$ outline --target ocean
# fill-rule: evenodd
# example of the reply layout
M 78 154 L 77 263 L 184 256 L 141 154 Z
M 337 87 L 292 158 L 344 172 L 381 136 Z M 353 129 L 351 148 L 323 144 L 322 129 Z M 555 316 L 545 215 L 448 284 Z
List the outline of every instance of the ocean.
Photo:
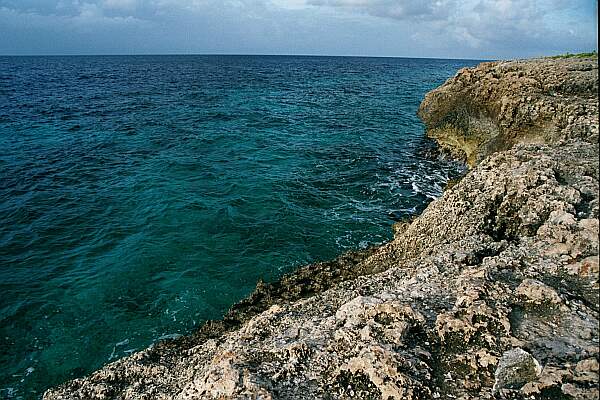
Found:
M 474 66 L 477 61 L 389 58 L 285 56 L 59 56 L 53 57 L 0 57 L 0 367 L 0 399 L 39 398 L 46 388 L 88 373 L 113 360 L 142 349 L 163 338 L 189 333 L 204 320 L 218 318 L 234 303 L 251 293 L 258 280 L 271 281 L 301 265 L 331 259 L 347 250 L 365 248 L 391 239 L 393 222 L 412 217 L 443 192 L 444 183 L 463 172 L 463 166 L 438 156 L 415 113 L 423 96 L 465 66 Z

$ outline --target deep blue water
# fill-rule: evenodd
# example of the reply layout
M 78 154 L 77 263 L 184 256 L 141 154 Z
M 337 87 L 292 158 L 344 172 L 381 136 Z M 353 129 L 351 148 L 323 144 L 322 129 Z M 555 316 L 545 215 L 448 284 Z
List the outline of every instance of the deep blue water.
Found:
M 332 258 L 340 253 L 389 240 L 393 221 L 420 212 L 431 199 L 439 195 L 446 180 L 459 172 L 460 166 L 434 157 L 415 113 L 423 95 L 463 67 L 477 62 L 415 59 L 258 56 L 116 56 L 112 57 L 0 57 L 0 367 L 0 398 L 36 398 L 49 386 L 89 372 L 114 359 L 145 347 L 164 335 L 185 334 L 207 318 L 219 318 L 230 305 L 248 294 L 260 278 L 268 281 L 300 265 Z

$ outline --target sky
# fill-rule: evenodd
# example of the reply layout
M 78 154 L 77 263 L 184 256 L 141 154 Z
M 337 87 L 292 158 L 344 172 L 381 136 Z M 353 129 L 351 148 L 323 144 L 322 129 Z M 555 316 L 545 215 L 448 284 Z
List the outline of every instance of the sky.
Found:
M 556 54 L 593 51 L 597 49 L 597 0 L 0 0 L 0 55 L 73 54 L 301 54 L 490 59 L 521 58 Z

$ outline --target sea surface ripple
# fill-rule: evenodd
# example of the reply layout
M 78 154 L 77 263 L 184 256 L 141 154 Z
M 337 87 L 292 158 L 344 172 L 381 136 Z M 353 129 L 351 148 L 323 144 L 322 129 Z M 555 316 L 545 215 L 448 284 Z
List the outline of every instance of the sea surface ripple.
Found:
M 329 259 L 349 249 L 361 248 L 391 239 L 391 223 L 420 212 L 430 200 L 440 195 L 446 181 L 460 172 L 460 166 L 435 156 L 415 113 L 424 94 L 473 61 L 378 58 L 266 56 L 113 56 L 109 57 L 0 57 L 0 366 L 0 398 L 37 398 L 48 387 L 85 374 L 112 360 L 148 346 L 163 336 L 188 333 L 206 319 L 220 317 L 233 303 L 248 295 L 259 279 L 270 281 L 302 264 Z

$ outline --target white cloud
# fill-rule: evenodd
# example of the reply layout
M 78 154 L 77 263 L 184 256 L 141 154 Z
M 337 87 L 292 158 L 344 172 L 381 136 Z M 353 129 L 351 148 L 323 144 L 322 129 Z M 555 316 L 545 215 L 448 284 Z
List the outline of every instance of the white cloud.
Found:
M 317 6 L 336 7 L 352 11 L 364 12 L 376 16 L 396 19 L 417 18 L 442 18 L 446 16 L 448 7 L 452 1 L 448 0 L 405 0 L 401 1 L 395 0 L 308 0 L 308 4 Z
M 59 27 L 66 31 L 82 28 L 86 30 L 91 30 L 98 26 L 108 26 L 123 25 L 128 26 L 145 24 L 144 21 L 132 16 L 107 16 L 102 7 L 94 3 L 80 3 L 74 2 L 74 8 L 69 10 L 69 12 L 62 15 L 57 13 L 45 14 L 35 11 L 20 11 L 4 7 L 0 7 L 0 16 L 5 22 L 12 21 L 14 27 L 46 28 Z
M 307 8 L 307 4 L 306 0 L 271 0 L 270 3 L 272 6 L 277 7 L 282 9 L 295 10 L 299 10 Z
M 478 48 L 496 42 L 506 42 L 512 39 L 518 42 L 528 41 L 568 34 L 572 29 L 562 29 L 561 24 L 554 26 L 548 21 L 554 16 L 571 12 L 576 12 L 586 4 L 586 0 L 404 0 L 306 0 L 310 5 L 342 10 L 346 12 L 359 13 L 395 20 L 415 27 L 414 38 L 434 40 L 446 40 L 450 39 L 473 48 Z
M 596 42 L 596 26 L 595 11 L 598 3 L 593 0 L 81 0 L 0 0 L 0 49 L 20 49 L 18 43 L 35 45 L 38 27 L 57 37 L 67 46 L 76 28 L 89 34 L 90 46 L 94 45 L 93 36 L 100 42 L 113 44 L 128 43 L 127 52 L 142 48 L 146 51 L 165 52 L 176 46 L 177 50 L 232 52 L 254 51 L 262 53 L 275 52 L 331 53 L 336 54 L 441 55 L 546 54 L 559 51 L 591 50 Z M 128 37 L 109 32 L 116 26 L 127 27 Z M 148 40 L 148 32 L 154 35 L 155 42 Z
M 138 4 L 138 0 L 104 0 L 102 4 L 104 8 L 108 9 L 121 10 L 135 10 Z

